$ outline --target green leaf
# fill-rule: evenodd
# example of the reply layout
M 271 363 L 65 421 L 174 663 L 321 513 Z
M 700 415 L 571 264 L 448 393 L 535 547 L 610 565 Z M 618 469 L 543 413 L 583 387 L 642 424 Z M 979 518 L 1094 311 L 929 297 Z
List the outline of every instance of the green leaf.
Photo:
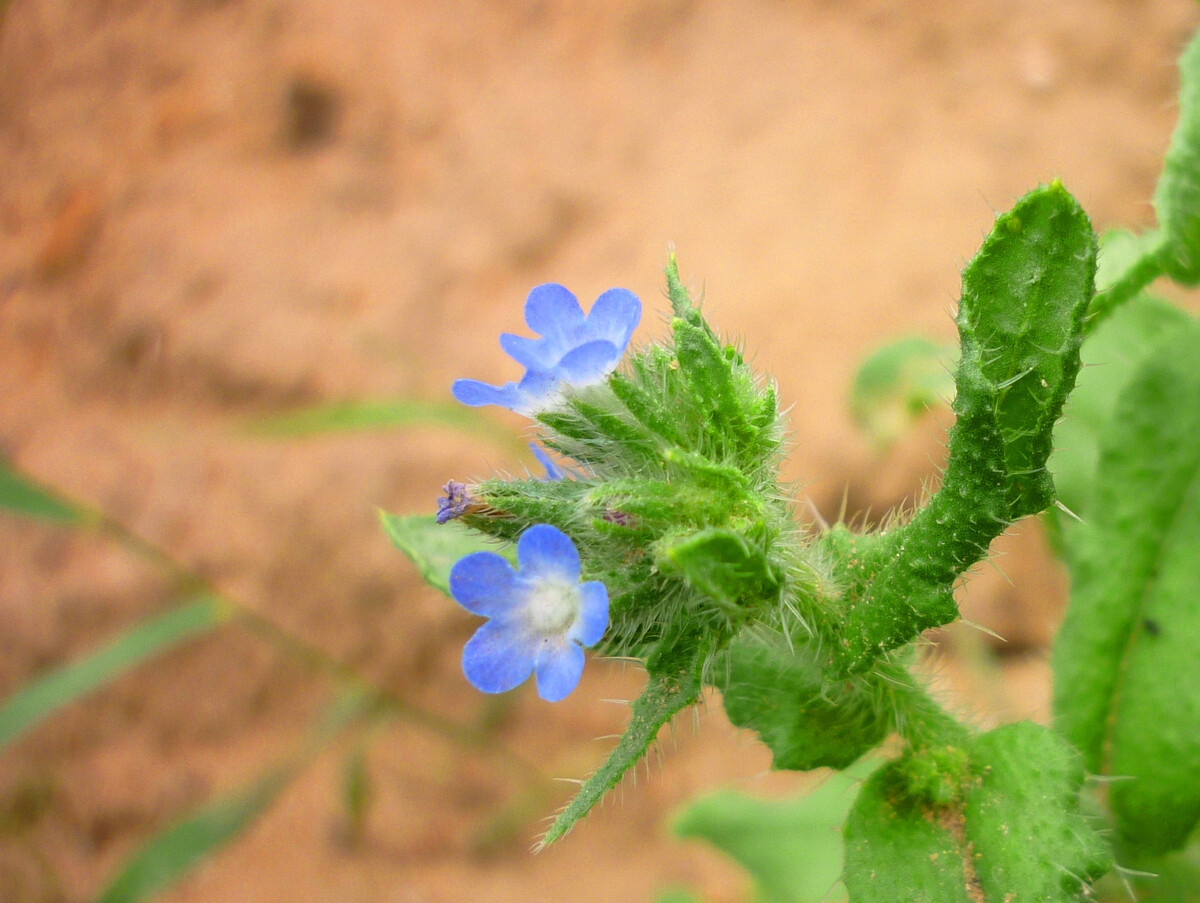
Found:
M 76 507 L 47 490 L 40 487 L 19 474 L 0 458 L 0 509 L 17 515 L 77 526 L 89 524 L 93 519 L 90 514 Z
M 1169 334 L 1144 360 L 1121 396 L 1101 442 L 1095 500 L 1087 523 L 1076 528 L 1072 550 L 1072 598 L 1054 650 L 1055 708 L 1058 727 L 1083 752 L 1090 770 L 1130 778 L 1113 783 L 1110 798 L 1121 840 L 1134 852 L 1148 854 L 1180 848 L 1200 817 L 1200 605 L 1195 604 L 1200 592 L 1200 389 L 1200 323 Z
M 697 700 L 702 689 L 701 671 L 709 649 L 709 645 L 700 645 L 679 653 L 688 660 L 673 663 L 652 658 L 646 665 L 650 671 L 645 691 L 633 703 L 630 723 L 605 763 L 585 781 L 578 793 L 557 817 L 538 845 L 539 850 L 562 837 L 610 790 L 614 788 L 626 771 L 635 766 L 655 740 L 660 729 L 676 714 Z
M 781 645 L 781 638 L 774 646 L 744 631 L 727 649 L 725 669 L 714 669 L 727 675 L 722 687 L 724 707 L 732 725 L 756 731 L 772 752 L 774 769 L 808 770 L 820 767 L 845 768 L 883 741 L 892 728 L 891 710 L 864 678 L 825 684 L 818 664 L 800 647 L 793 652 Z
M 1163 240 L 1160 232 L 1153 230 L 1138 235 L 1124 230 L 1110 230 L 1102 235 L 1096 280 L 1097 293 L 1091 303 L 1085 323 L 1085 335 L 1089 336 L 1117 310 L 1134 298 L 1163 273 Z
M 1200 32 L 1192 39 L 1179 61 L 1180 75 L 1179 120 L 1168 149 L 1155 197 L 1155 205 L 1163 240 L 1162 262 L 1167 274 L 1177 281 L 1187 285 L 1200 284 Z
M 61 667 L 37 678 L 0 705 L 0 747 L 10 743 L 44 718 L 144 661 L 188 640 L 212 630 L 230 619 L 230 610 L 219 598 L 204 596 L 157 615 L 126 630 L 107 645 L 77 661 Z
M 1101 433 L 1111 421 L 1118 397 L 1138 367 L 1166 334 L 1191 322 L 1187 314 L 1171 304 L 1149 296 L 1139 296 L 1118 310 L 1087 338 L 1081 350 L 1082 366 L 1078 375 L 1075 388 L 1065 406 L 1063 417 L 1054 430 L 1055 448 L 1046 467 L 1053 473 L 1059 499 L 1069 510 L 1086 520 L 1091 514 Z
M 667 542 L 660 551 L 664 566 L 675 569 L 685 577 L 689 583 L 723 607 L 728 615 L 736 615 L 742 603 L 753 604 L 777 596 L 780 584 L 764 551 L 741 534 L 726 528 L 712 527 L 686 534 Z
M 912 898 L 913 888 L 921 888 L 923 903 L 1070 903 L 1091 898 L 1091 884 L 1112 866 L 1106 846 L 1080 810 L 1079 793 L 1084 774 L 1078 754 L 1053 732 L 1028 722 L 1007 725 L 969 741 L 967 748 L 971 771 L 955 801 L 939 806 L 912 794 L 906 776 L 912 771 L 904 758 L 881 769 L 865 784 L 845 824 L 846 862 L 844 877 L 852 903 L 889 903 Z
M 260 815 L 287 784 L 292 775 L 290 769 L 276 769 L 241 791 L 221 798 L 152 839 L 124 868 L 98 899 L 98 903 L 131 903 L 149 898 L 172 885 L 200 862 L 231 841 Z
M 352 691 L 341 696 L 323 712 L 300 751 L 286 762 L 270 769 L 243 789 L 221 797 L 154 837 L 129 861 L 98 899 L 96 903 L 133 903 L 150 898 L 180 880 L 194 867 L 232 841 L 255 820 L 314 757 L 347 726 L 370 708 L 373 697 Z
M 246 432 L 265 438 L 297 438 L 339 432 L 390 429 L 409 426 L 436 425 L 447 426 L 476 433 L 496 435 L 499 430 L 474 412 L 458 404 L 411 400 L 355 401 L 321 405 L 255 418 L 246 424 Z
M 412 560 L 425 581 L 449 596 L 449 573 L 454 563 L 465 555 L 480 551 L 497 552 L 515 560 L 512 549 L 498 549 L 494 543 L 454 521 L 438 525 L 432 515 L 395 515 L 381 512 L 382 525 L 393 544 Z
M 792 800 L 770 801 L 731 791 L 719 791 L 691 802 L 674 818 L 673 831 L 678 837 L 703 839 L 741 864 L 755 878 L 760 903 L 820 903 L 838 880 L 842 867 L 842 840 L 838 832 L 857 794 L 859 785 L 880 763 L 879 759 L 863 762 L 854 768 L 833 774 L 812 792 Z
M 1080 810 L 1079 792 L 1085 775 L 1079 755 L 1054 733 L 1029 721 L 1006 725 L 976 738 L 969 749 L 975 781 L 966 792 L 963 814 L 975 871 L 986 900 L 1066 901 L 1090 898 L 1089 885 L 1110 869 L 1112 862 L 1108 848 Z
M 957 358 L 957 348 L 921 337 L 911 336 L 891 342 L 878 349 L 860 364 L 851 391 L 849 409 L 859 425 L 877 445 L 888 446 L 898 439 L 931 408 L 941 403 L 948 404 L 954 393 L 954 384 L 951 372 Z
M 1055 183 L 1027 194 L 1011 211 L 998 217 L 993 231 L 963 273 L 963 292 L 957 318 L 961 347 L 953 409 L 957 418 L 948 438 L 949 454 L 942 487 L 907 525 L 883 533 L 868 553 L 842 560 L 847 588 L 842 634 L 831 646 L 835 674 L 863 671 L 882 654 L 915 638 L 919 632 L 958 617 L 951 589 L 961 573 L 984 556 L 991 541 L 1015 519 L 1042 510 L 1054 497 L 1054 484 L 1045 466 L 1052 446 L 1052 431 L 1078 371 L 1083 316 L 1092 295 L 1097 243 L 1086 215 L 1062 185 Z

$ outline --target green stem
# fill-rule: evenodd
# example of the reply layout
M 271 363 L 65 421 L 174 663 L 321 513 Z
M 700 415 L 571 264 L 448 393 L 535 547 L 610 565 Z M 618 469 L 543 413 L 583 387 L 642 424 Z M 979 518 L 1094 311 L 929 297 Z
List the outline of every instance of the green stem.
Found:
M 906 743 L 915 749 L 937 747 L 960 746 L 970 739 L 972 732 L 969 727 L 957 719 L 932 698 L 919 679 L 904 666 L 892 663 L 876 666 L 876 673 L 886 681 L 891 690 L 897 732 Z
M 1121 305 L 1132 299 L 1156 279 L 1164 274 L 1166 258 L 1169 251 L 1168 245 L 1164 241 L 1143 255 L 1132 265 L 1109 287 L 1094 296 L 1084 323 L 1084 335 L 1088 335 L 1102 322 Z

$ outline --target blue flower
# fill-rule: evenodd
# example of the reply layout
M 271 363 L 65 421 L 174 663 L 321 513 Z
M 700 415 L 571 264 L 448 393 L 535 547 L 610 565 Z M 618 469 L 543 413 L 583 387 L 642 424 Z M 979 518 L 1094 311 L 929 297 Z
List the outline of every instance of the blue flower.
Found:
M 500 387 L 469 379 L 456 380 L 452 387 L 454 398 L 469 406 L 498 405 L 529 416 L 555 404 L 564 385 L 580 387 L 599 382 L 615 369 L 641 317 L 641 302 L 628 290 L 617 288 L 604 292 L 585 316 L 575 296 L 560 284 L 545 284 L 531 290 L 525 305 L 525 323 L 542 338 L 532 339 L 507 333 L 501 335 L 500 342 L 505 352 L 527 369 L 519 382 L 510 382 Z
M 497 694 L 515 688 L 535 672 L 539 696 L 548 701 L 560 701 L 577 686 L 584 666 L 583 647 L 597 644 L 608 627 L 608 593 L 602 581 L 580 582 L 580 558 L 569 536 L 551 525 L 537 524 L 524 531 L 517 544 L 518 570 L 495 552 L 477 552 L 460 559 L 450 571 L 450 590 L 456 601 L 470 612 L 490 618 L 465 645 L 462 662 L 465 676 L 478 690 Z

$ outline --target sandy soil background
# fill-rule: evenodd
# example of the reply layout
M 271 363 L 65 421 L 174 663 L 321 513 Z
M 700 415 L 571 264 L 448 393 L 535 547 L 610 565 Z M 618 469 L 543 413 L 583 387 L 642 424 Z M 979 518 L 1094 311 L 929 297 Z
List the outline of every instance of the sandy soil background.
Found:
M 729 783 L 761 793 L 796 791 L 806 778 L 764 774 L 769 760 L 752 739 L 729 728 L 715 700 L 666 747 L 663 765 L 552 850 L 534 857 L 527 848 L 570 785 L 541 800 L 508 756 L 520 756 L 544 776 L 583 776 L 600 761 L 628 710 L 600 700 L 637 694 L 638 674 L 593 662 L 572 699 L 551 707 L 524 689 L 508 704 L 490 705 L 461 678 L 457 659 L 474 620 L 421 583 L 379 531 L 374 508 L 429 513 L 442 482 L 529 463 L 511 450 L 519 420 L 490 414 L 491 438 L 431 427 L 283 442 L 248 436 L 247 419 L 316 402 L 364 398 L 445 399 L 455 376 L 508 380 L 516 369 L 495 346 L 499 331 L 518 329 L 525 292 L 542 281 L 565 282 L 586 302 L 615 284 L 637 291 L 648 307 L 638 340 L 662 334 L 661 270 L 670 241 L 716 324 L 740 337 L 791 406 L 795 448 L 785 469 L 825 515 L 886 511 L 934 474 L 945 411 L 888 455 L 874 451 L 849 421 L 844 399 L 856 362 L 880 341 L 907 331 L 949 339 L 959 272 L 998 212 L 1035 184 L 1060 176 L 1101 227 L 1150 224 L 1153 184 L 1174 120 L 1175 58 L 1200 15 L 1190 0 L 743 2 L 370 2 L 343 0 L 10 0 L 0 11 L 0 450 L 26 472 L 104 511 L 288 633 L 454 723 L 489 726 L 489 744 L 473 750 L 412 718 L 390 722 L 366 738 L 375 798 L 360 843 L 348 843 L 337 785 L 349 740 L 321 757 L 249 833 L 165 896 L 169 901 L 408 901 L 649 900 L 669 885 L 691 884 L 717 902 L 745 899 L 744 879 L 712 853 L 669 837 L 668 813 L 697 792 Z M 289 751 L 328 695 L 329 684 L 248 630 L 231 627 L 158 660 L 40 727 L 0 757 L 0 902 L 89 900 L 145 837 Z M 0 519 L 0 696 L 171 602 L 167 579 L 108 540 Z M 979 655 L 977 634 L 951 633 L 950 650 L 974 649 L 970 668 L 952 653 L 937 664 L 948 690 L 983 721 L 1047 715 L 1045 649 L 1062 605 L 1063 580 L 1028 524 L 1000 542 L 1004 573 L 984 567 L 963 594 L 967 614 L 1010 640 Z M 480 846 L 496 815 L 533 800 L 509 833 Z

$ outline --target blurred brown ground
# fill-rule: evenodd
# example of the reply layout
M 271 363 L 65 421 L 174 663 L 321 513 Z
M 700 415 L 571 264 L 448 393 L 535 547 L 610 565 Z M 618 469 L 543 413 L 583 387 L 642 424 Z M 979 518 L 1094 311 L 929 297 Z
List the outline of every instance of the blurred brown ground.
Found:
M 647 303 L 640 341 L 662 334 L 661 268 L 669 241 L 715 322 L 740 338 L 791 405 L 795 448 L 785 469 L 824 515 L 882 513 L 934 475 L 945 411 L 890 455 L 875 454 L 847 418 L 844 395 L 856 362 L 877 343 L 905 331 L 949 338 L 959 272 L 998 211 L 1035 184 L 1060 176 L 1101 227 L 1149 224 L 1154 178 L 1174 121 L 1175 57 L 1199 17 L 1191 0 L 747 2 L 350 2 L 346 0 L 9 0 L 0 31 L 0 449 L 28 473 L 107 512 L 282 627 L 415 702 L 466 724 L 486 711 L 457 668 L 473 619 L 420 583 L 379 532 L 374 508 L 428 513 L 443 481 L 521 467 L 506 445 L 433 428 L 277 443 L 239 433 L 246 418 L 306 403 L 365 397 L 446 398 L 453 377 L 512 378 L 494 337 L 520 326 L 520 304 L 534 283 L 564 281 L 586 303 L 612 284 L 634 289 Z M 549 852 L 530 856 L 536 821 L 482 854 L 474 835 L 518 788 L 497 756 L 461 748 L 416 723 L 397 721 L 377 735 L 368 755 L 378 797 L 358 847 L 340 842 L 339 748 L 323 757 L 246 836 L 163 898 L 172 901 L 643 901 L 670 884 L 692 883 L 717 902 L 744 898 L 743 879 L 709 852 L 668 839 L 666 814 L 693 793 L 728 782 L 763 793 L 803 787 L 804 778 L 762 775 L 769 760 L 752 738 L 729 729 L 714 699 L 693 731 L 687 718 L 662 765 Z M 153 663 L 36 730 L 0 758 L 0 903 L 88 900 L 142 839 L 218 791 L 236 786 L 291 746 L 329 688 L 257 637 L 229 628 Z M 109 542 L 0 518 L 0 696 L 169 602 L 163 579 Z M 1010 639 L 1000 652 L 978 651 L 980 633 L 951 632 L 960 653 L 936 663 L 950 692 L 984 721 L 1046 715 L 1045 647 L 1060 610 L 1064 583 L 1028 524 L 1003 541 L 1005 578 L 986 566 L 966 590 L 967 614 Z M 583 776 L 600 761 L 626 710 L 599 701 L 637 693 L 637 673 L 593 662 L 577 695 L 551 708 L 525 689 L 498 717 L 497 740 L 552 775 Z M 521 425 L 497 414 L 498 433 Z

